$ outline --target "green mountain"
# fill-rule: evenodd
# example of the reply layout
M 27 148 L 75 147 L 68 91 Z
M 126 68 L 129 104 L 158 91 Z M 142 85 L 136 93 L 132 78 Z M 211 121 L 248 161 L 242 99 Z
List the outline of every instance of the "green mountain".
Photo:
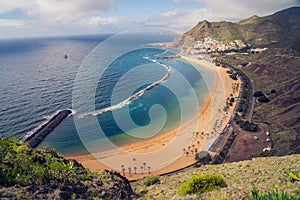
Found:
M 299 41 L 300 37 L 300 7 L 294 7 L 284 10 L 280 11 L 272 15 L 263 17 L 259 17 L 255 15 L 249 18 L 236 23 L 221 21 L 223 22 L 209 22 L 205 20 L 199 23 L 193 28 L 180 37 L 175 40 L 174 43 L 176 47 L 184 46 L 188 46 L 191 41 L 197 41 L 205 38 L 206 37 L 211 36 L 215 39 L 221 41 L 229 42 L 238 39 L 240 39 L 249 44 L 257 46 L 262 45 L 267 45 L 280 43 L 288 41 Z
M 293 7 L 277 12 L 272 15 L 263 17 L 253 16 L 237 23 L 227 22 L 212 22 L 204 21 L 200 22 L 193 28 L 174 40 L 173 45 L 179 49 L 183 49 L 193 46 L 194 42 L 210 36 L 214 39 L 228 42 L 239 39 L 255 47 L 267 47 L 267 50 L 257 54 L 253 54 L 245 55 L 241 54 L 231 55 L 221 54 L 217 56 L 217 59 L 222 61 L 241 71 L 249 77 L 253 81 L 254 91 L 262 91 L 267 97 L 270 102 L 261 103 L 256 100 L 252 117 L 252 121 L 259 125 L 261 130 L 268 131 L 272 133 L 272 143 L 273 151 L 272 155 L 284 155 L 294 153 L 300 153 L 300 88 L 300 72 L 299 68 L 300 64 L 300 7 Z M 233 146 L 234 151 L 238 152 L 239 146 Z M 254 155 L 245 153 L 246 159 Z M 245 66 L 240 69 L 241 65 Z M 229 155 L 233 157 L 236 155 Z

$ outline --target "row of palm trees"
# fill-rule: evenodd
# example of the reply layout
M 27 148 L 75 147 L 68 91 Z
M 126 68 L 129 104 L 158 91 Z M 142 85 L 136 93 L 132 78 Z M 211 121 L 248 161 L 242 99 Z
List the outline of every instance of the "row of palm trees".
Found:
M 151 174 L 151 168 L 150 166 L 146 166 L 146 162 L 143 162 L 141 166 L 139 168 L 136 166 L 132 167 L 128 167 L 128 172 L 130 177 L 132 176 L 132 172 L 134 172 L 134 174 L 137 174 L 137 170 L 140 169 L 140 173 L 143 174 L 144 174 L 144 173 L 148 168 L 148 174 Z M 123 176 L 125 176 L 126 169 L 124 165 L 121 165 L 122 173 L 123 171 Z M 136 164 L 135 162 L 137 161 L 135 160 L 137 159 L 133 158 L 134 165 Z
M 198 149 L 195 144 L 191 144 L 193 145 L 186 147 L 188 148 L 183 148 L 183 152 L 187 155 L 185 156 L 189 156 L 191 154 L 195 154 L 193 153 L 197 154 L 198 153 Z M 200 137 L 201 137 L 202 140 L 205 136 L 208 138 L 209 138 L 210 133 L 205 133 L 202 131 L 200 135 L 200 132 L 193 132 L 194 137 L 194 141 L 195 139 L 197 143 L 197 146 L 200 146 L 200 141 L 196 139 Z M 211 135 L 215 134 L 213 133 L 215 132 L 211 132 Z

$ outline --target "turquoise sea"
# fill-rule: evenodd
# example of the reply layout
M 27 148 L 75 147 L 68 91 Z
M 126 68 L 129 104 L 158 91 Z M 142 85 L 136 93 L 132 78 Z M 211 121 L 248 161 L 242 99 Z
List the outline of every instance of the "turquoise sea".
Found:
M 112 35 L 74 36 L 70 37 L 38 38 L 7 40 L 0 40 L 0 90 L 1 94 L 0 111 L 0 133 L 20 137 L 31 132 L 46 121 L 58 110 L 71 109 L 75 112 L 50 133 L 40 147 L 48 146 L 61 152 L 65 155 L 83 154 L 87 152 L 81 137 L 84 137 L 84 144 L 95 151 L 102 151 L 110 148 L 103 139 L 104 136 L 117 146 L 143 140 L 165 132 L 174 128 L 182 123 L 198 112 L 198 108 L 188 102 L 194 102 L 196 96 L 197 104 L 201 104 L 213 83 L 214 75 L 204 70 L 197 70 L 189 64 L 179 59 L 164 58 L 164 56 L 176 55 L 177 53 L 161 47 L 147 47 L 143 45 L 147 43 L 172 41 L 176 35 L 164 33 L 165 34 L 125 34 L 120 37 Z M 93 106 L 85 106 L 88 102 L 80 97 L 93 96 Z M 93 94 L 89 88 L 91 79 L 96 83 Z M 127 99 L 139 93 L 139 98 L 134 98 L 125 104 L 121 105 Z M 99 134 L 99 127 L 94 125 L 92 118 L 96 120 L 104 134 Z M 78 134 L 80 126 L 85 126 L 84 133 Z M 204 74 L 212 81 L 205 82 L 202 76 Z M 170 71 L 169 77 L 165 80 L 168 70 L 165 66 L 169 67 Z M 109 110 L 113 106 L 119 104 L 116 109 Z M 150 88 L 153 83 L 164 80 Z M 80 74 L 85 73 L 90 76 L 81 76 Z M 189 84 L 182 84 L 182 79 Z M 150 135 L 151 129 L 156 134 Z M 95 72 L 102 71 L 101 76 Z M 184 112 L 181 105 L 185 105 Z M 63 58 L 66 53 L 68 58 Z M 110 52 L 114 52 L 113 57 Z M 108 108 L 106 112 L 102 111 Z

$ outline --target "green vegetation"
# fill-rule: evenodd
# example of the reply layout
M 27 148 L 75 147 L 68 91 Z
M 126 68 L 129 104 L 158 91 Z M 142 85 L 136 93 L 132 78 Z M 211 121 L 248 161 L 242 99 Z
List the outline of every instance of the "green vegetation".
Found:
M 212 191 L 213 190 L 222 188 L 228 186 L 223 178 L 223 177 L 217 174 L 209 174 L 205 175 L 198 175 L 194 176 L 189 180 L 182 184 L 179 190 L 179 194 L 183 196 L 190 194 L 200 194 L 206 192 Z
M 291 179 L 293 182 L 296 181 L 300 182 L 300 171 L 293 171 L 295 172 L 290 172 L 289 175 Z
M 252 200 L 299 200 L 300 198 L 300 194 L 296 196 L 297 195 L 292 195 L 285 192 L 281 192 L 278 190 L 274 190 L 266 192 L 261 192 L 255 188 L 251 191 L 252 195 Z
M 254 97 L 258 97 L 258 102 L 262 103 L 266 103 L 270 102 L 269 98 L 265 96 L 265 94 L 261 91 L 256 91 L 253 95 Z M 272 95 L 273 94 L 276 93 L 276 90 L 271 90 Z
M 158 176 L 149 176 L 145 178 L 144 183 L 145 186 L 150 186 L 160 182 L 160 180 Z
M 19 143 L 15 137 L 8 140 L 0 140 L 0 198 L 9 199 L 77 199 L 87 199 L 102 198 L 109 199 L 114 198 L 129 199 L 133 193 L 129 183 L 125 178 L 121 177 L 118 173 L 106 171 L 101 174 L 95 174 L 86 169 L 80 164 L 73 160 L 67 160 L 54 151 L 47 148 L 39 150 L 32 149 L 28 147 L 28 143 Z
M 258 98 L 258 102 L 263 103 L 267 103 L 271 101 L 264 95 Z
M 195 154 L 195 160 L 196 160 L 201 164 L 207 164 L 211 162 L 212 160 L 212 159 L 208 151 L 200 151 L 200 152 Z
M 251 199 L 252 195 L 251 192 L 254 185 L 263 193 L 274 190 L 274 185 L 280 191 L 284 191 L 286 194 L 295 195 L 300 193 L 300 182 L 298 181 L 291 182 L 289 174 L 291 171 L 295 174 L 299 172 L 300 160 L 300 154 L 280 157 L 262 157 L 244 161 L 231 163 L 225 163 L 218 165 L 201 165 L 201 167 L 192 167 L 176 173 L 160 177 L 160 184 L 157 184 L 152 187 L 144 187 L 144 180 L 138 180 L 131 183 L 134 190 L 139 196 L 139 199 L 145 200 L 150 199 L 162 200 L 169 199 L 199 199 L 199 197 L 190 198 L 188 195 L 185 197 L 180 197 L 179 191 L 183 184 L 184 184 L 194 176 L 212 174 L 220 174 L 226 182 L 227 186 L 220 189 L 202 193 L 200 198 L 205 200 L 222 199 L 238 200 L 243 199 Z
M 234 118 L 235 121 L 240 127 L 241 128 L 246 131 L 253 132 L 259 131 L 258 130 L 258 125 L 253 123 L 254 122 L 250 122 L 246 120 L 246 121 L 241 119 L 241 118 L 237 113 Z
M 253 95 L 255 97 L 259 97 L 264 96 L 264 93 L 260 91 L 256 91 Z

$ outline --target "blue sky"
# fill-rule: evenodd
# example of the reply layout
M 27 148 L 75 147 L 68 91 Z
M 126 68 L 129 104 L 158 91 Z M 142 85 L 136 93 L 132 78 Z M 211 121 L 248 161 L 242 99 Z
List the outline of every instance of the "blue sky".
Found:
M 233 21 L 238 21 L 256 14 L 261 16 L 271 14 L 277 11 L 293 6 L 300 6 L 299 0 L 287 0 L 283 1 L 265 0 L 172 0 L 0 0 L 0 38 L 17 37 L 24 37 L 86 34 L 111 33 L 123 31 L 135 28 L 153 26 L 173 29 L 179 31 L 185 31 L 191 28 L 201 20 L 218 21 L 222 20 Z

